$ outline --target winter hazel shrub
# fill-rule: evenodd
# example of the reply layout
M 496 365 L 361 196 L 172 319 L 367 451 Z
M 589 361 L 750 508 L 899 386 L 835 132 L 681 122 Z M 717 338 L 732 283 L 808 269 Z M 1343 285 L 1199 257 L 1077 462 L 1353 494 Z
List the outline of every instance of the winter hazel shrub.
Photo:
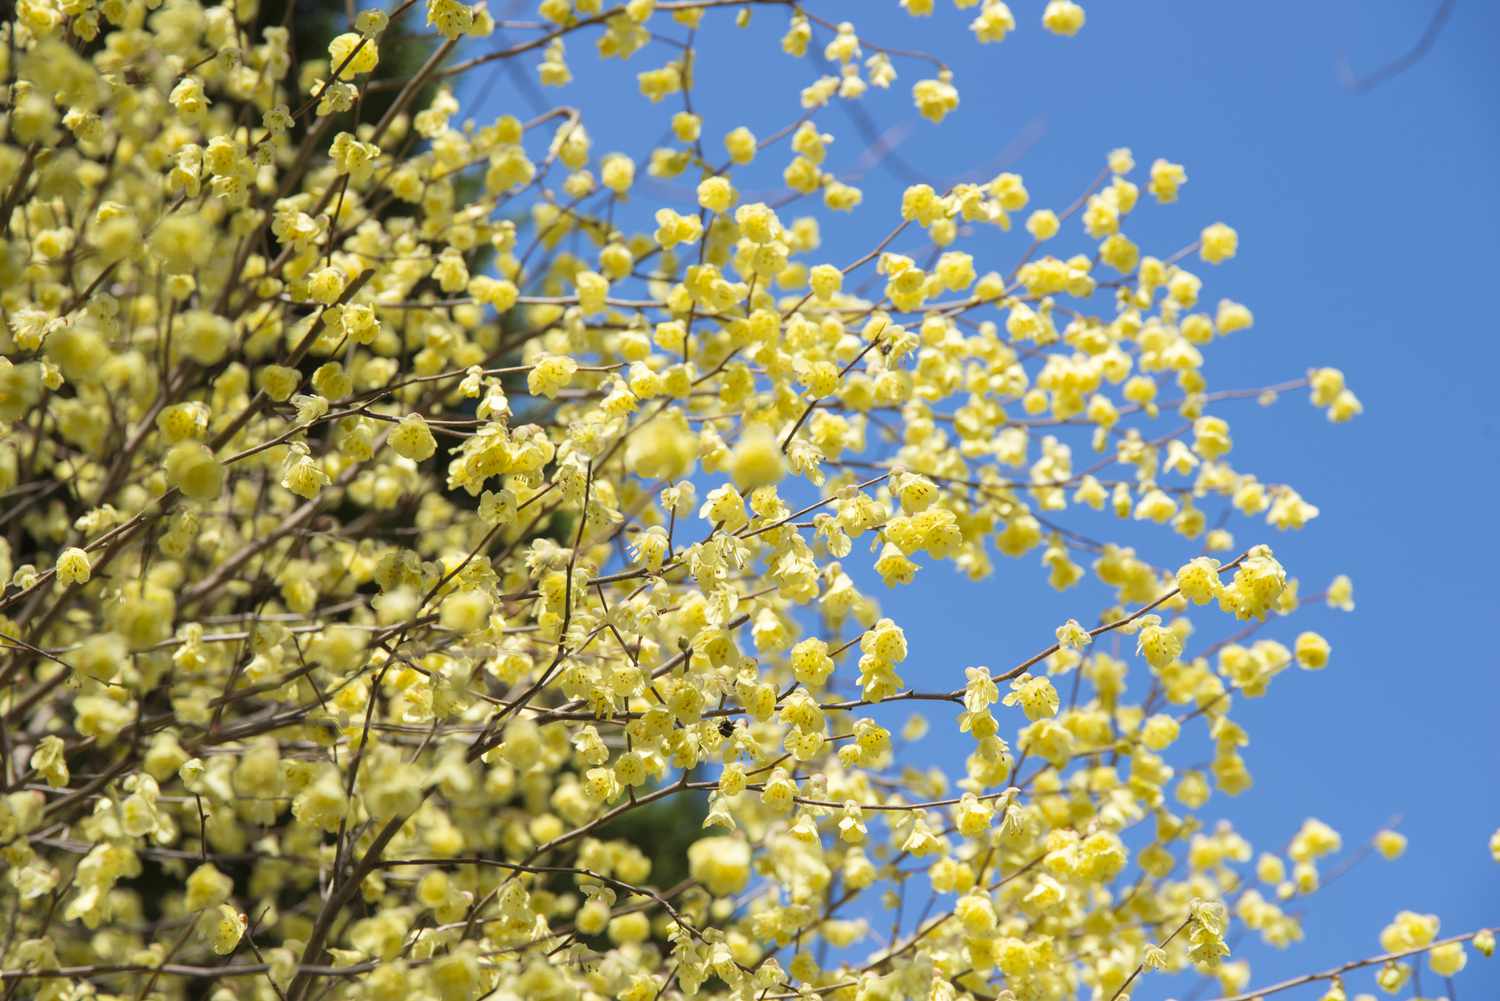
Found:
M 1306 587 L 1275 556 L 1275 537 L 1318 516 L 1297 488 L 1237 467 L 1233 443 L 1251 397 L 1303 396 L 1337 423 L 1362 410 L 1337 368 L 1316 368 L 1249 390 L 1209 377 L 1218 340 L 1255 337 L 1252 312 L 1218 287 L 1214 266 L 1244 252 L 1232 227 L 1174 206 L 1191 176 L 1181 163 L 1117 148 L 1069 172 L 1072 205 L 1037 205 L 1016 172 L 869 199 L 829 150 L 854 146 L 841 105 L 941 122 L 972 97 L 940 56 L 860 33 L 859 6 L 812 0 L 548 0 L 499 12 L 450 0 L 373 9 L 264 0 L 18 0 L 0 28 L 0 909 L 0 972 L 7 998 L 274 1001 L 1065 999 L 1270 994 L 1231 945 L 1296 943 L 1319 885 L 1367 852 L 1316 819 L 1259 852 L 1214 810 L 1253 788 L 1254 748 L 1235 711 L 1291 668 L 1338 671 L 1337 643 L 1287 621 L 1309 603 L 1353 609 L 1350 581 Z M 1027 586 L 1070 592 L 1077 614 L 1058 626 L 1001 620 L 1036 655 L 1009 666 L 922 651 L 902 632 L 903 590 L 944 562 L 996 595 Z M 1379 938 L 1380 953 L 1309 977 L 1329 1000 L 1451 977 L 1495 945 L 1490 929 L 1454 934 L 1431 915 L 1399 911 Z M 699 61 L 735 59 L 723 39 L 773 23 L 800 90 L 772 131 L 694 95 Z M 1077 2 L 900 0 L 906 14 L 950 26 L 953 45 L 1060 45 L 1089 26 Z M 640 94 L 590 93 L 571 68 L 589 58 L 628 61 Z M 969 746 L 942 772 L 902 766 L 929 727 Z M 1107 539 L 1115 522 L 1199 553 L 1180 566 Z M 635 149 L 603 148 L 589 129 L 601 115 L 634 115 Z M 1132 237 L 1145 215 L 1187 244 L 1156 247 Z M 821 249 L 831 226 L 865 241 L 858 257 Z M 895 703 L 915 714 L 893 733 L 873 707 Z M 1407 839 L 1385 829 L 1369 850 L 1395 859 Z M 457 100 L 479 78 L 494 118 Z

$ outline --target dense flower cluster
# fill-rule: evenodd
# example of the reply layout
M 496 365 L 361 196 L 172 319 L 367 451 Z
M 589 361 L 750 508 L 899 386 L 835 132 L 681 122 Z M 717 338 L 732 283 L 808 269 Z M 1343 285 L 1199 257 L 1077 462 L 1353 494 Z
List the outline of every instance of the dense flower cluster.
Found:
M 1121 1000 L 1163 972 L 1204 974 L 1226 995 L 1248 989 L 1251 969 L 1229 946 L 1244 933 L 1281 947 L 1302 938 L 1298 902 L 1349 861 L 1337 832 L 1310 819 L 1282 851 L 1258 852 L 1207 804 L 1252 786 L 1236 700 L 1263 696 L 1280 672 L 1328 665 L 1329 641 L 1283 624 L 1302 604 L 1354 607 L 1347 577 L 1307 595 L 1264 542 L 1318 515 L 1295 488 L 1234 467 L 1230 418 L 1239 399 L 1303 392 L 1335 422 L 1361 411 L 1339 370 L 1324 367 L 1263 389 L 1211 389 L 1204 364 L 1220 338 L 1254 336 L 1248 307 L 1206 294 L 1209 272 L 1239 250 L 1234 229 L 1212 221 L 1188 247 L 1154 251 L 1129 237 L 1133 217 L 1177 200 L 1187 170 L 1117 148 L 1073 206 L 1035 207 L 1021 175 L 907 188 L 898 205 L 877 205 L 828 165 L 836 104 L 907 86 L 917 114 L 938 123 L 960 102 L 955 76 L 937 57 L 883 46 L 797 0 L 542 0 L 503 47 L 485 6 L 438 0 L 362 12 L 295 75 L 286 26 L 260 28 L 254 1 L 20 0 L 0 32 L 0 711 L 3 715 L 1 961 L 8 996 L 202 998 L 224 1001 L 730 998 Z M 1093 575 L 1114 604 L 1068 621 L 1024 664 L 912 668 L 899 590 L 942 561 L 969 575 L 1071 588 Z M 782 19 L 787 60 L 814 68 L 786 127 L 768 136 L 693 111 L 697 29 L 709 19 Z M 462 120 L 456 79 L 509 62 L 542 86 L 566 88 L 585 38 L 606 58 L 637 62 L 645 150 L 596 150 L 586 96 L 528 119 Z M 1419 958 L 1445 978 L 1494 945 L 1489 930 L 1441 939 L 1436 917 L 1402 911 L 1382 935 L 1368 980 L 1400 990 Z M 679 797 L 704 801 L 704 827 L 670 886 L 618 821 Z M 1065 37 L 1086 26 L 1079 3 L 954 0 L 978 44 L 1000 43 L 1027 21 Z M 391 23 L 425 17 L 436 49 L 414 77 L 371 83 Z M 903 767 L 898 754 L 932 722 L 972 741 L 957 778 Z M 1202 554 L 1177 568 L 1095 537 L 1114 519 L 1178 535 Z M 841 262 L 820 251 L 820 224 L 858 209 L 877 220 L 867 255 Z M 976 257 L 977 238 L 1021 224 L 1005 263 Z M 932 903 L 887 936 L 876 915 L 921 895 Z M 901 702 L 928 709 L 894 734 L 872 707 Z M 1393 859 L 1406 839 L 1383 830 L 1370 848 Z M 378 120 L 364 111 L 377 86 L 395 95 Z M 1168 754 L 1193 733 L 1210 756 Z M 900 0 L 911 17 L 934 15 L 934 0 Z

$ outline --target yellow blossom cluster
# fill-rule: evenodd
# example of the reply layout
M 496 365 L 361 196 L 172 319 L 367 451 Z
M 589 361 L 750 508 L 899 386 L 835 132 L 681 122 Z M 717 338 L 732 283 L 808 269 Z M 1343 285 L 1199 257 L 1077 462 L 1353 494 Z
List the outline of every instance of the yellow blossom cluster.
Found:
M 934 124 L 959 108 L 959 82 L 944 61 L 826 18 L 822 0 L 542 0 L 514 23 L 460 0 L 343 11 L 324 52 L 294 51 L 291 22 L 265 0 L 17 0 L 0 29 L 0 507 L 0 972 L 8 997 L 237 1001 L 732 998 L 1122 1000 L 1163 974 L 1201 975 L 1225 995 L 1248 991 L 1252 968 L 1229 949 L 1245 933 L 1278 948 L 1303 938 L 1301 913 L 1344 848 L 1334 829 L 1310 819 L 1282 852 L 1259 852 L 1208 805 L 1252 787 L 1250 738 L 1234 713 L 1288 667 L 1325 668 L 1331 643 L 1282 622 L 1308 603 L 1353 609 L 1348 577 L 1306 595 L 1264 541 L 1319 514 L 1295 488 L 1233 465 L 1238 400 L 1304 390 L 1336 422 L 1362 409 L 1338 369 L 1321 367 L 1269 387 L 1209 388 L 1207 359 L 1223 337 L 1254 337 L 1251 309 L 1204 288 L 1239 240 L 1225 223 L 1184 222 L 1185 247 L 1139 246 L 1135 218 L 1179 200 L 1187 169 L 1115 148 L 1072 207 L 1035 205 L 1022 174 L 910 185 L 893 204 L 876 203 L 829 154 L 848 106 L 893 89 Z M 941 562 L 967 575 L 1109 596 L 1034 640 L 1041 652 L 1016 665 L 954 667 L 910 646 L 900 623 L 901 589 Z M 770 19 L 801 90 L 781 129 L 761 135 L 693 99 L 709 26 L 750 31 Z M 1420 952 L 1441 977 L 1494 950 L 1490 930 L 1439 939 L 1437 917 L 1402 911 L 1379 938 L 1385 955 L 1315 978 L 1337 989 L 1363 965 L 1386 990 L 1400 988 Z M 637 67 L 636 134 L 660 138 L 632 152 L 597 149 L 568 61 L 587 47 Z M 956 34 L 994 45 L 1037 26 L 1065 40 L 1086 26 L 1080 3 L 954 0 Z M 573 102 L 481 120 L 456 99 L 457 81 L 509 69 Z M 706 831 L 665 855 L 620 825 L 682 802 Z M 948 728 L 971 748 L 948 774 L 911 768 L 905 753 L 932 726 Z M 845 261 L 822 249 L 821 227 L 870 218 L 869 252 Z M 388 77 L 397 25 L 432 37 L 419 71 Z M 1115 521 L 1192 557 L 1161 562 L 1104 538 Z M 926 709 L 893 733 L 878 705 Z M 1387 829 L 1371 844 L 1395 859 L 1406 838 Z M 910 17 L 939 17 L 934 0 L 899 0 Z M 909 889 L 932 901 L 914 923 L 901 906 Z M 1189 737 L 1211 750 L 1167 756 Z

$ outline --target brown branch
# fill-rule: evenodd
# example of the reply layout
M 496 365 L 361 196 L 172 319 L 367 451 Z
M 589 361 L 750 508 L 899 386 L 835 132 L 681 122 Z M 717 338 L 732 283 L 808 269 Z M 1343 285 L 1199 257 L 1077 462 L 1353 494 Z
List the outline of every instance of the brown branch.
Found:
M 1362 94 L 1410 69 L 1429 53 L 1456 6 L 1456 0 L 1441 0 L 1421 35 L 1411 49 L 1401 56 L 1362 77 L 1355 76 L 1346 57 L 1341 57 L 1339 64 L 1339 74 L 1346 89 L 1355 94 Z

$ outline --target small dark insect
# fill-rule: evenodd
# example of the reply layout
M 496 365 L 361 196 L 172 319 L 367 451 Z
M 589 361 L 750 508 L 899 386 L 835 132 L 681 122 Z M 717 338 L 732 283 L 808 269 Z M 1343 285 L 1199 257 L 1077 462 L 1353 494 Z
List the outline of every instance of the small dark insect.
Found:
M 731 736 L 735 728 L 734 723 L 727 717 L 721 719 L 718 725 L 718 729 L 721 736 L 727 738 Z

